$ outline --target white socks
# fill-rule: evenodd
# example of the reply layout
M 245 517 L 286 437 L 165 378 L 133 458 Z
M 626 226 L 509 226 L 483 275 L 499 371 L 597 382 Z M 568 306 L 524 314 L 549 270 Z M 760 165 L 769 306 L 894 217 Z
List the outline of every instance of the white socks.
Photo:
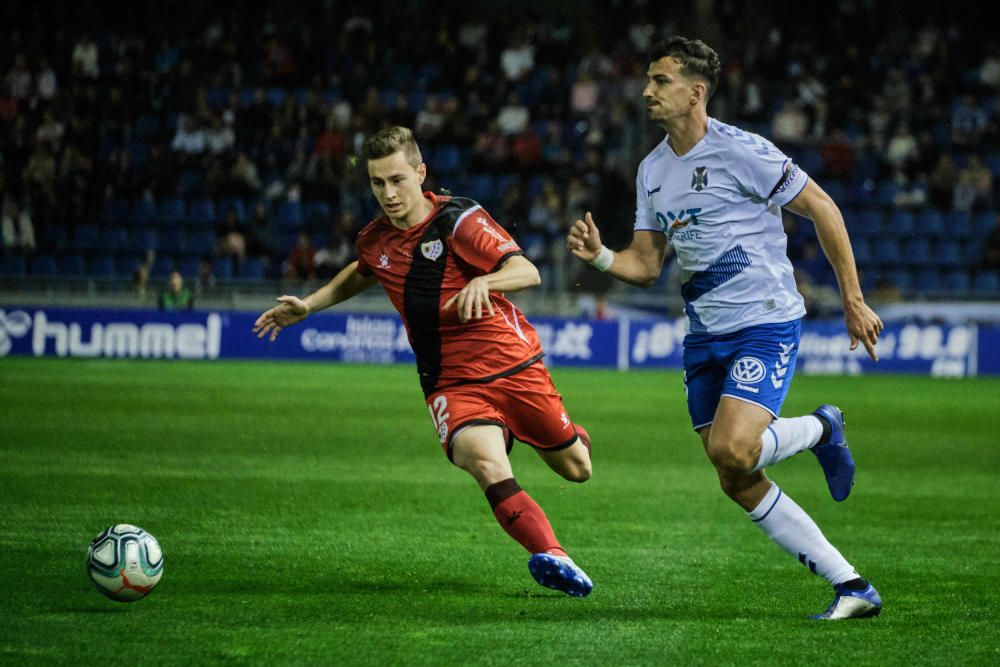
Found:
M 803 450 L 811 447 L 819 442 L 823 431 L 822 424 L 816 416 L 808 415 L 801 417 L 776 419 L 765 429 L 761 437 L 761 451 L 759 460 L 751 472 L 759 470 L 782 461 Z
M 756 508 L 747 514 L 772 540 L 816 574 L 826 579 L 834 585 L 860 577 L 856 571 L 826 539 L 816 524 L 795 502 L 782 492 L 776 484 L 772 484 L 771 488 Z M 795 420 L 778 420 L 783 421 L 799 421 Z

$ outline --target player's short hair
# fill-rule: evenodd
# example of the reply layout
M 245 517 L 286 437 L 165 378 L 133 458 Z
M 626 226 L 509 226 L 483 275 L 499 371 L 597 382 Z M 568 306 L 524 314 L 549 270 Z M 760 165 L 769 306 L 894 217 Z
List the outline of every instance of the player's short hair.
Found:
M 677 59 L 682 65 L 681 73 L 687 77 L 696 77 L 701 79 L 708 85 L 708 98 L 714 93 L 718 85 L 721 69 L 721 62 L 717 52 L 700 40 L 687 38 L 680 36 L 672 36 L 656 44 L 650 54 L 650 62 L 654 62 L 665 57 L 672 57 Z
M 408 163 L 416 169 L 423 162 L 421 153 L 412 132 L 409 128 L 398 126 L 383 129 L 370 136 L 364 141 L 362 151 L 366 160 L 372 160 L 387 157 L 397 152 L 402 151 Z

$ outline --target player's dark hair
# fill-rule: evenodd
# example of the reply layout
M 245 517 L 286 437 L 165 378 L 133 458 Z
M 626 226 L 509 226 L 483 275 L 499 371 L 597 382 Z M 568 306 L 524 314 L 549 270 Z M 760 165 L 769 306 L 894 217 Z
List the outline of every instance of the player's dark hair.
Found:
M 708 85 L 708 92 L 707 97 L 711 97 L 718 85 L 721 69 L 721 62 L 717 53 L 701 40 L 687 38 L 680 36 L 672 36 L 656 44 L 650 53 L 650 62 L 654 62 L 666 57 L 676 58 L 682 65 L 681 73 L 686 77 L 696 77 L 701 79 Z
M 395 126 L 381 130 L 370 136 L 364 141 L 362 150 L 366 160 L 372 160 L 387 157 L 397 152 L 402 151 L 408 163 L 416 169 L 422 162 L 422 156 L 411 129 L 399 126 Z

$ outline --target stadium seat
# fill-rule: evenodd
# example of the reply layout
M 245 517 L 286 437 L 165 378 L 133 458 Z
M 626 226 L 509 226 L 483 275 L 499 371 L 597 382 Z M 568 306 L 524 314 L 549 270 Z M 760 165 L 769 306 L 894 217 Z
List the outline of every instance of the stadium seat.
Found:
M 261 281 L 265 277 L 263 264 L 260 259 L 251 257 L 244 260 L 239 269 L 239 278 L 243 281 Z
M 195 280 L 198 276 L 200 272 L 200 264 L 201 260 L 200 256 L 188 254 L 183 256 L 177 266 L 178 269 L 183 277 L 188 280 Z
M 302 206 L 299 202 L 285 201 L 280 204 L 277 215 L 277 222 L 279 226 L 290 228 L 297 228 L 302 226 L 304 219 Z
M 200 256 L 208 255 L 212 253 L 216 244 L 216 233 L 210 229 L 200 229 L 190 234 L 187 240 L 186 248 L 186 252 Z
M 931 249 L 929 240 L 925 238 L 913 238 L 904 242 L 902 250 L 904 263 L 909 266 L 920 267 L 925 267 L 931 265 L 934 261 L 931 254 Z
M 149 225 L 155 222 L 157 218 L 157 208 L 154 200 L 146 198 L 141 198 L 134 201 L 131 207 L 130 220 L 134 225 L 141 226 Z
M 57 267 L 58 273 L 65 276 L 77 277 L 81 277 L 87 274 L 84 258 L 80 253 L 71 253 L 60 256 L 57 261 Z
M 222 281 L 231 281 L 233 278 L 233 263 L 231 257 L 217 257 L 212 260 L 212 271 L 217 280 Z
M 97 250 L 100 237 L 99 231 L 96 226 L 88 225 L 79 225 L 74 231 L 72 246 L 75 251 L 88 251 Z
M 238 221 L 245 222 L 248 218 L 248 206 L 246 201 L 240 198 L 233 197 L 220 200 L 216 209 L 218 217 L 222 219 L 229 210 L 233 210 Z
M 184 219 L 185 207 L 184 200 L 179 197 L 169 197 L 160 202 L 157 209 L 157 219 L 160 224 L 171 225 L 179 224 Z
M 191 201 L 185 220 L 187 224 L 195 226 L 211 226 L 215 224 L 216 220 L 216 208 L 213 200 L 208 198 L 201 198 Z
M 953 210 L 946 215 L 946 232 L 954 238 L 965 239 L 972 236 L 973 231 L 971 214 L 967 211 Z
M 898 240 L 891 238 L 886 238 L 875 241 L 873 249 L 874 259 L 875 263 L 888 268 L 897 267 L 902 263 L 902 253 Z
M 875 207 L 868 206 L 859 210 L 857 217 L 858 218 L 859 226 L 865 236 L 872 237 L 877 235 L 881 232 L 883 225 L 883 216 L 881 210 Z
M 155 259 L 149 273 L 149 279 L 155 281 L 161 281 L 167 278 L 169 274 L 174 268 L 174 262 L 172 258 L 164 255 L 158 255 Z
M 110 255 L 102 254 L 94 258 L 90 263 L 88 273 L 95 278 L 104 279 L 111 279 L 117 277 L 118 274 L 114 258 Z
M 996 296 L 1000 289 L 1000 273 L 992 270 L 985 270 L 977 272 L 973 283 L 973 290 L 984 295 Z
M 951 292 L 960 293 L 968 292 L 971 288 L 971 279 L 968 271 L 961 269 L 955 269 L 944 272 L 942 276 L 942 285 L 944 289 Z
M 141 252 L 158 249 L 158 239 L 156 231 L 152 229 L 145 228 L 135 230 L 129 235 L 128 240 L 123 250 L 134 252 Z
M 24 256 L 17 254 L 5 254 L 0 259 L 0 275 L 5 276 L 24 276 L 27 272 L 27 262 Z
M 934 292 L 942 290 L 941 273 L 936 269 L 924 268 L 915 273 L 913 286 L 917 291 L 928 292 Z
M 102 252 L 112 253 L 112 254 L 121 252 L 126 249 L 128 242 L 128 231 L 123 227 L 104 228 L 100 233 L 99 248 Z
M 895 196 L 899 193 L 900 189 L 898 185 L 891 181 L 884 181 L 877 186 L 875 193 L 875 202 L 880 205 L 886 207 L 892 207 L 895 203 Z
M 982 211 L 974 215 L 972 223 L 974 236 L 983 239 L 987 238 L 992 230 L 998 225 L 998 214 L 994 211 Z
M 494 196 L 494 182 L 493 177 L 489 174 L 479 173 L 470 174 L 466 181 L 465 192 L 467 196 L 479 202 L 490 199 Z
M 896 209 L 892 211 L 887 218 L 884 228 L 884 232 L 898 238 L 903 238 L 913 236 L 915 230 L 914 215 L 908 211 Z
M 903 292 L 907 292 L 913 289 L 913 280 L 910 272 L 904 269 L 895 268 L 887 271 L 885 275 L 889 282 Z
M 939 265 L 943 267 L 958 267 L 962 262 L 962 252 L 960 242 L 953 240 L 946 240 L 939 243 L 936 249 L 936 260 Z
M 128 199 L 121 197 L 113 197 L 105 200 L 102 216 L 103 221 L 112 225 L 119 225 L 126 224 L 129 217 L 129 212 L 130 205 Z
M 30 273 L 34 276 L 49 276 L 56 275 L 58 271 L 55 258 L 49 255 L 37 255 L 30 261 Z
M 180 229 L 174 229 L 168 228 L 161 232 L 158 239 L 158 252 L 162 254 L 180 254 L 186 252 L 186 237 L 184 231 Z
M 936 237 L 940 236 L 944 233 L 945 227 L 944 215 L 939 211 L 935 209 L 927 209 L 920 212 L 916 218 L 916 229 L 921 235 Z
M 204 175 L 201 170 L 192 169 L 182 171 L 178 179 L 177 190 L 181 195 L 190 197 L 191 196 L 200 194 L 203 190 L 204 182 Z
M 856 264 L 863 266 L 872 263 L 872 255 L 871 242 L 865 238 L 857 238 L 852 241 L 852 245 Z
M 313 227 L 323 227 L 331 224 L 331 208 L 328 202 L 323 200 L 307 201 L 303 206 L 304 217 L 307 223 Z
M 459 148 L 453 144 L 443 144 L 434 152 L 430 165 L 433 172 L 443 175 L 451 175 L 462 171 L 462 160 Z

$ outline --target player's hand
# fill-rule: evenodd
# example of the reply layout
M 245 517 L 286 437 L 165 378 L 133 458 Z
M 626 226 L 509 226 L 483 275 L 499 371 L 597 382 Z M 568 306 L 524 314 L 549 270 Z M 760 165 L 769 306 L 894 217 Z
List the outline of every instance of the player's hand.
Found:
M 481 319 L 485 311 L 491 316 L 495 315 L 489 291 L 488 280 L 486 276 L 480 276 L 471 280 L 460 292 L 453 296 L 445 303 L 444 308 L 449 309 L 453 306 L 457 308 L 460 321 L 464 323 L 472 319 Z
M 878 362 L 878 356 L 875 348 L 878 338 L 884 327 L 882 320 L 869 306 L 862 301 L 859 305 L 845 308 L 845 320 L 851 342 L 850 351 L 857 349 L 859 342 L 863 344 L 868 354 L 873 361 Z
M 285 295 L 278 298 L 279 304 L 265 312 L 257 319 L 252 329 L 259 339 L 270 334 L 270 341 L 274 341 L 279 333 L 285 328 L 302 320 L 309 315 L 309 308 L 303 300 L 297 297 Z
M 596 258 L 603 246 L 601 241 L 599 232 L 593 220 L 591 213 L 587 212 L 584 220 L 576 220 L 570 229 L 567 239 L 567 249 L 575 256 L 585 261 L 590 262 Z

